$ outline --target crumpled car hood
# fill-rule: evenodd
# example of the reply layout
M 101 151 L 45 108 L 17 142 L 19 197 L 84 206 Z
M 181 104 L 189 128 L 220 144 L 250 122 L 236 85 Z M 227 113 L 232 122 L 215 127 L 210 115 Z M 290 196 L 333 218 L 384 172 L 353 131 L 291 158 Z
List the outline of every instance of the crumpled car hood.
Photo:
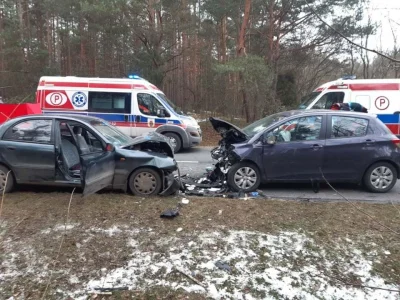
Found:
M 158 133 L 154 132 L 149 132 L 149 133 L 139 136 L 133 139 L 132 143 L 121 148 L 124 149 L 128 149 L 143 150 L 143 151 L 150 150 L 156 152 L 164 151 L 167 156 L 174 157 L 173 147 L 169 139 Z
M 225 141 L 231 144 L 234 143 L 238 143 L 243 142 L 249 139 L 249 138 L 241 129 L 234 125 L 226 121 L 216 118 L 210 117 L 209 120 L 211 123 L 213 127 L 221 136 Z

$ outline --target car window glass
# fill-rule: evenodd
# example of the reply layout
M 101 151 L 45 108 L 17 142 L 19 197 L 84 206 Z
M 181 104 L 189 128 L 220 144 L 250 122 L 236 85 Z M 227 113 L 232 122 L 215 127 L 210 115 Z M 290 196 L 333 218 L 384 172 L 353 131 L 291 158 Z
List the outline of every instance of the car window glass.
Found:
M 129 114 L 131 111 L 131 93 L 102 92 L 89 92 L 89 111 L 92 112 L 125 113 Z
M 322 125 L 322 116 L 309 116 L 295 119 L 284 123 L 276 128 L 271 132 L 267 135 L 274 135 L 278 142 L 288 142 L 310 140 L 315 140 L 319 139 L 321 129 Z
M 50 143 L 51 141 L 52 124 L 52 120 L 29 120 L 17 124 L 7 130 L 2 139 L 17 141 L 29 142 L 44 143 Z
M 60 129 L 61 139 L 67 140 L 72 143 L 76 147 L 77 146 L 82 154 L 88 154 L 98 152 L 104 151 L 102 142 L 86 128 L 78 124 L 73 122 L 69 122 L 68 124 L 73 132 L 74 138 L 72 136 L 70 131 L 67 126 L 67 122 L 60 122 Z
M 137 96 L 138 106 L 141 113 L 145 115 L 156 116 L 157 116 L 157 110 L 162 109 L 166 110 L 165 109 L 163 105 L 153 96 L 149 94 L 143 93 L 138 93 Z
M 362 118 L 342 116 L 332 116 L 332 121 L 331 138 L 354 137 L 358 137 L 365 136 L 367 132 L 368 124 L 368 120 Z
M 315 109 L 330 109 L 333 104 L 336 103 L 342 103 L 344 99 L 344 92 L 331 92 L 324 94 L 312 108 Z

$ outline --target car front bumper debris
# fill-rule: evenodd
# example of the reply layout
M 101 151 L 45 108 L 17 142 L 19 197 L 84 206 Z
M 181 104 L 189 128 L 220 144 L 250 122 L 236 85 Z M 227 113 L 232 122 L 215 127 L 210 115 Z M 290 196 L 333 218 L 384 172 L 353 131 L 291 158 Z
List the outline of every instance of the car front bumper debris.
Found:
M 181 184 L 179 179 L 174 177 L 175 176 L 171 173 L 169 174 L 164 174 L 164 187 L 163 191 L 158 195 L 165 196 L 169 196 L 175 193 L 181 188 Z

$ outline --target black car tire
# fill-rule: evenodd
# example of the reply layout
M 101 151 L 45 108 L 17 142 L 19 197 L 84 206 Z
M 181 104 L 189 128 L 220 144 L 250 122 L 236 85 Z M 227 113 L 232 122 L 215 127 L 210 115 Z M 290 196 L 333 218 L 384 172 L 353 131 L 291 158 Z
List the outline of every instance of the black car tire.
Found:
M 10 170 L 7 167 L 0 165 L 0 193 L 2 193 L 5 185 L 6 183 L 7 174 Z M 11 171 L 8 176 L 6 189 L 4 193 L 8 193 L 12 191 L 14 187 L 15 183 L 14 177 Z
M 368 168 L 364 175 L 363 182 L 365 186 L 370 192 L 377 193 L 385 193 L 389 191 L 393 188 L 396 183 L 397 179 L 397 172 L 396 168 L 389 163 L 385 162 L 377 162 Z M 380 182 L 387 183 L 385 186 L 379 187 Z M 381 176 L 383 177 L 375 179 L 375 184 L 373 177 L 377 177 Z M 387 180 L 391 178 L 391 183 Z
M 162 182 L 161 177 L 159 173 L 153 169 L 149 168 L 139 168 L 133 172 L 129 178 L 129 187 L 132 193 L 137 196 L 151 196 L 159 194 L 162 188 Z
M 174 153 L 178 153 L 181 150 L 182 146 L 182 142 L 180 136 L 178 134 L 170 132 L 168 132 L 163 135 L 167 137 L 168 137 L 173 145 L 173 149 Z
M 249 162 L 241 162 L 234 165 L 229 169 L 228 174 L 228 183 L 229 187 L 235 191 L 251 192 L 256 190 L 259 186 L 261 182 L 261 175 L 258 167 L 253 164 Z M 241 179 L 240 177 L 247 177 L 246 181 L 247 180 L 250 184 L 254 181 L 253 185 L 247 187 L 245 186 L 239 186 L 238 183 Z

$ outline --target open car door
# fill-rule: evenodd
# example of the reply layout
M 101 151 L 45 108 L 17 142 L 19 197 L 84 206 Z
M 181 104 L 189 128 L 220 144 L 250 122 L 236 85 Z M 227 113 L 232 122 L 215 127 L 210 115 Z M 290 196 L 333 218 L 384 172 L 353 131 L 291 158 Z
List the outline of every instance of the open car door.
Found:
M 115 168 L 115 158 L 114 145 L 108 144 L 104 152 L 98 153 L 80 154 L 82 170 L 81 168 L 81 176 L 83 192 L 83 197 L 93 194 L 101 190 L 106 187 L 111 186 L 113 181 Z

